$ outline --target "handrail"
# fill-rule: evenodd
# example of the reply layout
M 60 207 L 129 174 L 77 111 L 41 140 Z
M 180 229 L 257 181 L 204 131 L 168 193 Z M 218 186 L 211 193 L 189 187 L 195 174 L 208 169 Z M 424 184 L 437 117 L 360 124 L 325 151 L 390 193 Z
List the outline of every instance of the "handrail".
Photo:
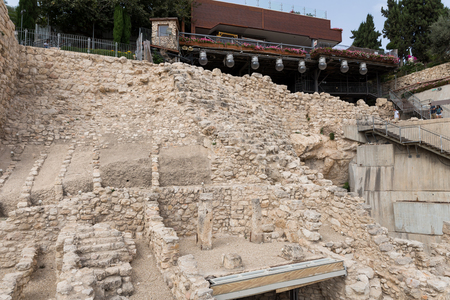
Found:
M 421 146 L 428 146 L 437 149 L 440 153 L 449 152 L 450 154 L 450 138 L 443 135 L 424 128 L 420 125 L 410 125 L 402 126 L 391 123 L 389 121 L 373 116 L 357 116 L 357 125 L 358 131 L 370 129 L 382 135 L 398 141 L 402 144 L 408 144 L 415 143 Z
M 183 37 L 188 37 L 192 36 L 198 38 L 204 38 L 216 42 L 222 42 L 234 44 L 241 46 L 244 44 L 251 44 L 251 45 L 268 47 L 272 46 L 280 49 L 289 48 L 294 48 L 301 49 L 305 51 L 309 52 L 314 48 L 306 46 L 270 42 L 258 40 L 227 37 L 219 37 L 214 35 L 210 35 L 190 33 L 180 32 L 179 34 L 180 38 Z
M 402 97 L 398 96 L 398 94 L 391 90 L 389 93 L 390 97 L 390 99 L 398 106 L 401 111 L 406 112 L 414 112 L 418 114 L 422 119 L 430 119 L 430 110 L 428 106 L 421 103 L 420 99 L 408 92 L 406 92 L 402 95 L 405 95 L 410 96 L 405 98 L 410 104 L 410 106 L 409 107 L 405 107 Z

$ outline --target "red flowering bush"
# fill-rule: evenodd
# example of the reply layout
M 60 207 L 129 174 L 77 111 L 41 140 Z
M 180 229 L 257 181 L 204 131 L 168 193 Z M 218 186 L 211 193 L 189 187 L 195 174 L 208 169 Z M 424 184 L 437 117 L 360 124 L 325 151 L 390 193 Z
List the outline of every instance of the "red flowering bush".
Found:
M 330 56 L 336 56 L 350 58 L 369 60 L 394 64 L 399 64 L 399 58 L 393 56 L 369 53 L 361 51 L 355 50 L 356 51 L 350 50 L 340 50 L 331 48 L 327 48 L 318 48 L 314 49 L 310 52 L 311 58 L 316 59 L 323 55 Z

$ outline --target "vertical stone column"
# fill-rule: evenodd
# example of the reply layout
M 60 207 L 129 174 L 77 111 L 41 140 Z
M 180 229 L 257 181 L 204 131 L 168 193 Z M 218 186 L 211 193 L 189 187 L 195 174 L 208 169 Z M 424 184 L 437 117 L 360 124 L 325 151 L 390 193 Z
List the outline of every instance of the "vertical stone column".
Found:
M 152 186 L 156 186 L 155 187 L 159 186 L 159 176 L 160 178 L 159 169 L 159 147 L 156 145 L 154 145 L 152 151 L 151 155 L 152 167 Z
M 199 244 L 201 250 L 212 250 L 212 238 L 213 216 L 213 204 L 212 206 L 213 198 L 213 193 L 204 193 L 200 195 L 200 200 L 198 204 L 198 216 L 197 239 L 197 244 Z
M 252 204 L 252 215 L 251 228 L 251 232 L 250 241 L 254 243 L 262 243 L 263 241 L 263 234 L 261 222 L 262 216 L 260 200 L 259 198 L 256 198 L 251 200 Z

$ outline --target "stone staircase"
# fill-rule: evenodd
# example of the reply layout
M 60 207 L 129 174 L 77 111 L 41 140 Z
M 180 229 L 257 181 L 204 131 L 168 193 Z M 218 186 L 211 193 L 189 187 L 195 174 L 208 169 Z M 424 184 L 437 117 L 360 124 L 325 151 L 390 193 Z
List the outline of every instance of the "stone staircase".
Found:
M 68 224 L 61 230 L 56 243 L 56 266 L 59 273 L 59 282 L 57 286 L 57 299 L 79 299 L 76 297 L 84 297 L 89 296 L 96 299 L 109 299 L 113 297 L 120 299 L 133 293 L 134 288 L 130 278 L 132 270 L 130 263 L 136 254 L 136 248 L 130 234 L 126 234 L 111 228 L 107 223 L 99 223 L 93 226 L 85 224 Z

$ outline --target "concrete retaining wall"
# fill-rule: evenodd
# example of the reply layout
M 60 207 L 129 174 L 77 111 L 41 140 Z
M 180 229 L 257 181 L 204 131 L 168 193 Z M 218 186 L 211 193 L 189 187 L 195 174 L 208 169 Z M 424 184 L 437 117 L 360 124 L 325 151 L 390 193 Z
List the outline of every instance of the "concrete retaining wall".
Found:
M 442 221 L 450 218 L 444 212 L 450 209 L 449 193 L 450 179 L 447 160 L 427 151 L 419 149 L 417 153 L 412 146 L 408 154 L 406 147 L 388 144 L 386 145 L 363 145 L 358 147 L 357 158 L 350 166 L 351 182 L 350 180 L 351 189 L 366 199 L 366 203 L 371 204 L 371 214 L 377 221 L 388 229 L 392 235 L 404 238 L 415 238 L 428 243 L 437 241 L 442 233 Z M 419 205 L 431 206 L 429 210 L 418 209 Z M 435 215 L 425 213 L 430 210 L 434 211 L 438 210 L 440 214 Z

